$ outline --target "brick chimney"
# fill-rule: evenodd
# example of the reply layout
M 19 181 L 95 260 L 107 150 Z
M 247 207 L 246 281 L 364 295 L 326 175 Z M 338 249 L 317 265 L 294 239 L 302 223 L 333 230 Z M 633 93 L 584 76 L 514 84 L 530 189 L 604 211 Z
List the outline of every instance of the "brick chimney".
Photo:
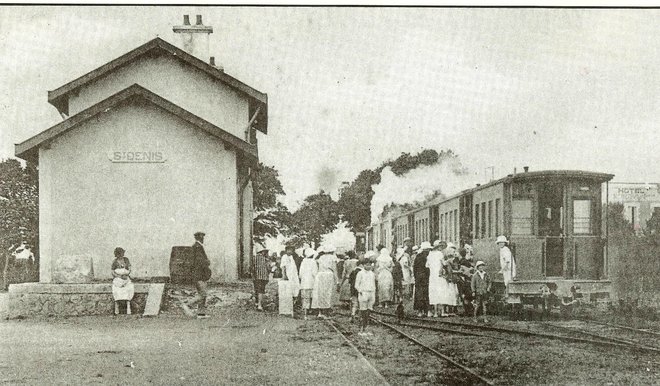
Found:
M 196 21 L 195 25 L 191 25 L 189 15 L 184 15 L 183 24 L 184 25 L 174 26 L 172 31 L 180 36 L 182 48 L 187 52 L 206 62 L 210 61 L 209 52 L 209 35 L 214 32 L 212 27 L 203 25 L 202 19 L 202 15 L 196 15 Z

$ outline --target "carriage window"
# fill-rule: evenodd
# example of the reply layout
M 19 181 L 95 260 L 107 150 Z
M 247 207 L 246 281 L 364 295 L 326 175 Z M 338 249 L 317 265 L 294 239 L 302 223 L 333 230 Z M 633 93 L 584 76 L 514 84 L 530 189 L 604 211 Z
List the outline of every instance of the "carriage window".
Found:
M 591 233 L 591 200 L 573 200 L 574 225 L 574 230 L 573 228 L 575 234 L 587 234 Z
M 512 200 L 512 233 L 519 235 L 532 235 L 532 200 Z
M 486 231 L 487 225 L 486 220 L 486 202 L 481 203 L 481 221 L 482 219 L 481 228 L 481 238 L 485 238 L 486 236 Z
M 499 198 L 495 200 L 495 236 L 497 236 L 500 234 L 499 225 L 499 212 L 500 204 L 500 200 Z
M 492 237 L 493 219 L 493 215 L 492 217 L 493 211 L 492 204 L 493 204 L 492 200 L 488 202 L 488 236 L 489 238 Z
M 480 213 L 479 208 L 479 204 L 476 204 L 475 207 L 475 220 L 474 225 L 475 223 L 475 229 L 474 238 L 477 239 L 479 238 L 480 234 L 480 226 L 479 215 Z

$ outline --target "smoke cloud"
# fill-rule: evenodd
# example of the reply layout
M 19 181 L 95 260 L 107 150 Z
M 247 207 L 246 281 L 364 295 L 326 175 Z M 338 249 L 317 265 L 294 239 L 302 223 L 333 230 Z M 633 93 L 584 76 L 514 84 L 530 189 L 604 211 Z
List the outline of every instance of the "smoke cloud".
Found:
M 354 250 L 356 243 L 356 238 L 354 233 L 348 228 L 348 224 L 344 221 L 339 223 L 334 230 L 329 233 L 322 235 L 321 245 L 326 245 L 331 244 L 337 248 L 337 253 L 343 254 L 350 250 Z
M 374 193 L 371 203 L 371 224 L 376 223 L 384 208 L 390 204 L 401 205 L 405 204 L 420 205 L 425 201 L 440 196 L 448 197 L 470 187 L 474 181 L 473 177 L 468 173 L 457 158 L 443 159 L 432 165 L 422 165 L 400 176 L 395 175 L 388 166 L 381 171 L 381 183 L 372 186 Z
M 338 172 L 337 170 L 327 166 L 323 166 L 319 171 L 316 176 L 317 183 L 318 187 L 326 193 L 332 195 L 336 192 L 338 184 Z

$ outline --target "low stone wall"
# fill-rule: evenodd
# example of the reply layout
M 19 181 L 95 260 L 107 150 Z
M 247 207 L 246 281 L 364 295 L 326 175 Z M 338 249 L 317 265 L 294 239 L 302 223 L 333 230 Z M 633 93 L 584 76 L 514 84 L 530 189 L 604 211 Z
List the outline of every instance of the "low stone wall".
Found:
M 112 315 L 114 311 L 114 303 L 112 295 L 112 287 L 110 283 L 92 284 L 57 284 L 35 283 L 10 284 L 7 296 L 7 318 L 15 318 L 33 316 L 74 316 L 97 315 Z M 134 283 L 135 294 L 131 304 L 132 314 L 142 314 L 145 306 L 150 284 Z

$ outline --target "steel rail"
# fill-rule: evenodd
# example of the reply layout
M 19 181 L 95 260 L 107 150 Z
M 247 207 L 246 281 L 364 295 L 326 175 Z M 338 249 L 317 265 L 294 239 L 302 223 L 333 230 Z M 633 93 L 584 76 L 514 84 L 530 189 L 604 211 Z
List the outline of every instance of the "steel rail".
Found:
M 660 336 L 660 332 L 652 331 L 648 329 L 641 329 L 615 324 L 603 322 L 596 321 L 589 319 L 577 319 L 586 323 L 590 323 L 616 328 L 628 330 L 643 333 L 652 335 L 656 336 Z
M 414 317 L 411 317 L 407 319 L 423 321 L 429 323 L 435 323 L 458 326 L 469 328 L 494 331 L 520 335 L 530 337 L 538 337 L 564 341 L 574 343 L 583 343 L 603 346 L 604 347 L 610 347 L 623 348 L 635 351 L 648 352 L 656 354 L 660 354 L 660 349 L 656 348 L 627 343 L 620 343 L 609 340 L 598 340 L 560 335 L 537 332 L 520 330 L 500 327 L 488 326 L 457 322 L 452 322 L 440 320 L 432 320 Z M 376 311 L 372 313 L 389 317 L 396 317 L 395 315 Z
M 394 331 L 400 335 L 406 338 L 412 342 L 422 347 L 448 362 L 454 366 L 459 368 L 464 371 L 468 373 L 473 377 L 486 384 L 493 386 L 494 382 L 480 375 L 470 368 L 459 363 L 455 361 L 448 356 L 444 354 L 421 342 L 415 338 L 409 335 L 393 326 L 374 317 L 370 315 L 370 319 L 381 325 L 386 327 Z

